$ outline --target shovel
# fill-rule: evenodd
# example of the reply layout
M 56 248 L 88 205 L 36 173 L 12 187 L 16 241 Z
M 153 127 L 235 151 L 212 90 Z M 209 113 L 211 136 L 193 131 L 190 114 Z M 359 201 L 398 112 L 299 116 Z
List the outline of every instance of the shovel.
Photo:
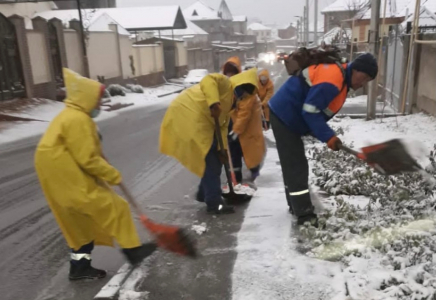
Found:
M 225 160 L 224 164 L 225 174 L 226 172 L 227 181 L 229 189 L 229 194 L 223 194 L 223 197 L 227 200 L 227 204 L 242 204 L 247 202 L 251 200 L 253 196 L 246 194 L 241 194 L 235 193 L 232 181 L 232 177 L 230 172 L 230 168 L 229 161 Z M 219 119 L 215 116 L 215 136 L 218 142 L 220 149 L 221 154 L 223 157 L 227 157 L 227 152 L 224 148 L 224 144 L 220 126 Z
M 394 139 L 389 141 L 362 148 L 362 152 L 358 152 L 341 144 L 340 149 L 363 160 L 376 170 L 378 172 L 383 175 L 393 175 L 404 172 L 412 172 L 421 171 L 422 167 L 412 157 L 399 139 Z
M 194 242 L 184 229 L 175 226 L 159 224 L 152 221 L 144 214 L 138 204 L 134 199 L 130 192 L 122 182 L 119 186 L 129 203 L 135 210 L 139 216 L 142 224 L 154 237 L 158 246 L 166 250 L 183 256 L 187 256 L 193 258 L 197 258 L 197 251 Z M 104 183 L 109 189 L 113 191 L 112 187 L 108 183 L 104 182 Z

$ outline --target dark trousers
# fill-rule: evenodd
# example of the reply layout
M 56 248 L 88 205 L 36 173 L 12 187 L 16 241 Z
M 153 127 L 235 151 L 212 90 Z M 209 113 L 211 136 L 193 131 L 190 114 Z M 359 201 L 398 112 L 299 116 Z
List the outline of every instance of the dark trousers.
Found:
M 271 111 L 270 116 L 270 120 L 272 128 L 276 141 L 276 145 L 282 170 L 287 201 L 289 206 L 297 217 L 312 214 L 314 210 L 311 201 L 308 183 L 309 168 L 307 159 L 305 153 L 304 144 L 300 135 L 296 134 L 289 130 L 283 122 Z
M 199 197 L 204 199 L 205 203 L 210 207 L 216 207 L 222 203 L 221 193 L 222 194 L 220 177 L 222 170 L 222 164 L 220 160 L 217 145 L 216 139 L 214 137 L 214 141 L 205 159 L 206 163 L 206 168 L 203 176 L 200 183 L 199 190 Z
M 239 139 L 233 140 L 230 136 L 229 138 L 229 149 L 231 154 L 231 158 L 237 183 L 242 183 L 243 177 L 242 173 L 243 161 L 243 153 L 241 145 Z M 257 167 L 250 169 L 252 176 L 251 180 L 254 180 L 259 174 L 260 170 L 260 166 L 257 166 Z

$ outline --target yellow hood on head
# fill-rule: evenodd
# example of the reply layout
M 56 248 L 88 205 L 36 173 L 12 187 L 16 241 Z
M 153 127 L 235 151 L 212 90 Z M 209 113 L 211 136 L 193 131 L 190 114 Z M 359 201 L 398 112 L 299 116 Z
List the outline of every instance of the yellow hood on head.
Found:
M 63 70 L 64 80 L 66 88 L 66 92 L 67 96 L 65 102 L 68 107 L 72 107 L 80 110 L 84 112 L 89 113 L 95 108 L 101 96 L 101 90 L 102 84 L 94 80 L 83 77 L 69 69 L 65 68 Z
M 267 69 L 262 69 L 259 73 L 259 78 L 263 76 L 267 77 L 269 81 L 270 77 L 269 73 Z
M 255 86 L 257 91 L 258 87 L 258 80 L 257 69 L 253 68 L 249 70 L 236 75 L 229 78 L 232 84 L 233 89 L 237 87 L 238 86 L 245 84 L 251 84 Z
M 235 56 L 231 57 L 230 57 L 223 66 L 222 69 L 223 73 L 225 69 L 227 64 L 231 64 L 235 66 L 238 70 L 240 74 L 242 71 L 242 65 L 240 60 L 239 57 Z

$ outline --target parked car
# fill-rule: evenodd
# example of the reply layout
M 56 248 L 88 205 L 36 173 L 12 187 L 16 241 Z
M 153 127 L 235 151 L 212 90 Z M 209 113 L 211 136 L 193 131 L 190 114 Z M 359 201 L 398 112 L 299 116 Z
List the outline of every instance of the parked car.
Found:
M 196 84 L 200 83 L 200 82 L 205 76 L 209 74 L 208 70 L 204 69 L 196 69 L 189 71 L 187 75 L 184 80 L 183 84 L 185 88 L 188 88 Z
M 285 51 L 278 51 L 277 54 L 277 62 L 279 62 L 283 61 L 287 59 L 288 55 Z
M 252 68 L 256 68 L 257 66 L 257 60 L 254 58 L 247 58 L 246 61 L 244 68 L 244 70 L 248 70 Z

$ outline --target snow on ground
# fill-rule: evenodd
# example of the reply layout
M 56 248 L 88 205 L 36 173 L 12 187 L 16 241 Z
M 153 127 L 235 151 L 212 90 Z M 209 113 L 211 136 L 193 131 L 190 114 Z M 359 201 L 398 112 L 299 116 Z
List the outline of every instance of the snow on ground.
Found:
M 376 174 L 362 162 L 347 154 L 333 152 L 311 139 L 306 143 L 312 171 L 310 181 L 325 209 L 320 222 L 326 224 L 326 229 L 319 230 L 310 226 L 304 226 L 299 230 L 293 227 L 294 218 L 288 214 L 281 174 L 276 149 L 269 149 L 266 162 L 258 182 L 259 189 L 248 207 L 242 227 L 238 235 L 238 254 L 233 273 L 233 300 L 260 299 L 351 299 L 355 300 L 436 299 L 436 221 L 434 187 L 428 187 L 419 174 L 386 177 Z M 371 121 L 356 119 L 336 119 L 329 123 L 339 132 L 344 131 L 340 137 L 345 143 L 357 148 L 395 138 L 403 138 L 414 156 L 419 155 L 419 162 L 425 167 L 429 164 L 428 155 L 433 148 L 436 131 L 436 119 L 421 113 L 409 116 Z M 271 130 L 264 135 L 271 141 L 275 141 Z
M 343 279 L 341 273 L 340 265 L 330 262 L 313 259 L 299 253 L 296 249 L 298 245 L 295 235 L 297 229 L 292 223 L 293 219 L 287 211 L 287 207 L 280 167 L 277 163 L 278 155 L 275 148 L 269 148 L 265 164 L 261 172 L 261 176 L 258 180 L 258 191 L 247 209 L 242 227 L 237 236 L 238 244 L 236 249 L 238 253 L 232 277 L 233 285 L 233 300 L 275 299 L 303 299 L 307 300 L 332 299 L 342 299 L 337 297 L 345 294 Z M 269 137 L 272 132 L 267 132 Z
M 65 107 L 64 103 L 42 99 L 38 99 L 38 105 L 26 107 L 26 109 L 15 112 L 5 112 L 5 114 L 17 117 L 41 120 L 41 122 L 32 121 L 30 122 L 2 122 L 0 129 L 0 144 L 3 144 L 40 135 L 47 129 L 51 120 Z M 123 104 L 134 104 L 131 106 L 113 111 L 106 111 L 102 110 L 100 115 L 95 120 L 97 123 L 117 116 L 125 111 L 134 110 L 143 107 L 160 104 L 167 105 L 174 99 L 175 95 L 167 95 L 181 90 L 181 87 L 173 85 L 163 85 L 163 86 L 152 88 L 144 88 L 144 94 L 128 93 L 125 97 L 117 96 L 111 98 L 111 102 L 107 104 L 113 105 L 118 103 Z

